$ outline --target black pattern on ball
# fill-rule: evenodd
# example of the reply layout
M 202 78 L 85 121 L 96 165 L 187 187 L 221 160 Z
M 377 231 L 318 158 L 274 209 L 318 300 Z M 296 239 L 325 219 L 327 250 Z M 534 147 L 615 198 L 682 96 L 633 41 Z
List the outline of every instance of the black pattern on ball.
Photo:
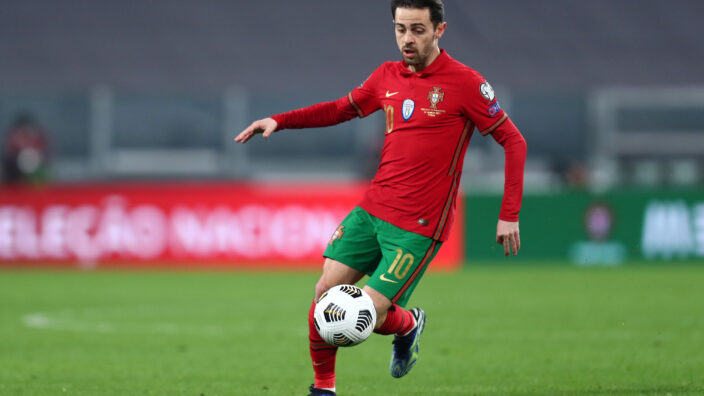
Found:
M 372 322 L 372 315 L 370 311 L 368 310 L 361 310 L 358 315 L 357 323 L 355 328 L 358 332 L 362 332 L 370 326 Z
M 353 341 L 344 335 L 342 334 L 337 333 L 333 335 L 333 341 L 334 345 L 341 346 L 346 346 L 350 345 L 354 342 Z
M 362 290 L 355 286 L 345 285 L 340 287 L 340 291 L 345 293 L 349 295 L 354 298 L 357 298 L 362 296 Z
M 325 308 L 324 313 L 325 321 L 328 323 L 336 322 L 344 320 L 346 315 L 346 311 L 342 308 L 332 302 Z

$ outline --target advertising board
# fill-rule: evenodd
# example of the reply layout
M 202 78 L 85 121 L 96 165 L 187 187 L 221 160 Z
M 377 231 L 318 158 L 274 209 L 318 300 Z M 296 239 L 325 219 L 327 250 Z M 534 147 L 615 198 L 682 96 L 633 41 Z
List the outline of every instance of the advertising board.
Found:
M 42 265 L 95 267 L 99 266 L 168 267 L 320 268 L 322 261 L 322 252 L 339 223 L 361 198 L 366 186 L 358 184 L 310 184 L 306 185 L 198 183 L 132 184 L 68 185 L 40 188 L 3 188 L 0 194 L 0 265 Z M 451 269 L 459 266 L 463 258 L 462 245 L 463 216 L 461 202 L 451 239 L 446 242 L 430 268 L 437 269 Z
M 526 195 L 523 201 L 520 224 L 522 245 L 518 260 L 524 259 L 535 263 L 557 261 L 568 261 L 578 265 L 597 265 L 602 266 L 617 265 L 632 260 L 664 263 L 680 260 L 698 260 L 704 258 L 704 190 L 694 189 L 673 189 L 627 190 L 623 189 L 600 194 L 585 192 L 568 192 L 546 195 Z M 503 248 L 493 243 L 493 232 L 501 201 L 501 196 L 466 196 L 465 201 L 466 221 L 465 246 L 468 263 L 487 260 L 498 260 L 503 258 Z

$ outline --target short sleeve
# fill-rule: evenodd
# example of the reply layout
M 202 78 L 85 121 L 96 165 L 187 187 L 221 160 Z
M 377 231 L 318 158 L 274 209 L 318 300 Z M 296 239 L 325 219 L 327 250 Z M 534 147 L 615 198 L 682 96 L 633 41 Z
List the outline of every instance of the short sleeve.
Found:
M 348 100 L 357 113 L 360 118 L 365 117 L 381 108 L 380 95 L 377 93 L 380 83 L 383 79 L 383 65 L 378 68 L 358 87 L 352 90 L 348 95 Z
M 467 96 L 463 104 L 463 110 L 466 116 L 475 124 L 482 135 L 486 135 L 491 133 L 503 123 L 508 117 L 502 109 L 496 96 L 493 87 L 482 77 L 477 75 L 478 78 L 471 78 L 466 88 L 466 92 Z

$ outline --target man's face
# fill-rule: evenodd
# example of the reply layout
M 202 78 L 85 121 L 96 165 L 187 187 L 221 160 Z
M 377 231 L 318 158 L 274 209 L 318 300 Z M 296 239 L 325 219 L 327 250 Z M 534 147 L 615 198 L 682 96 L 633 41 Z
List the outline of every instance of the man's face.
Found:
M 394 21 L 396 37 L 398 46 L 402 54 L 403 60 L 409 65 L 414 67 L 418 65 L 421 69 L 428 65 L 427 62 L 435 49 L 439 51 L 437 41 L 444 31 L 445 23 L 439 24 L 437 29 L 435 29 L 430 19 L 430 11 L 427 7 L 423 9 L 405 8 L 398 7 L 395 12 L 395 17 Z

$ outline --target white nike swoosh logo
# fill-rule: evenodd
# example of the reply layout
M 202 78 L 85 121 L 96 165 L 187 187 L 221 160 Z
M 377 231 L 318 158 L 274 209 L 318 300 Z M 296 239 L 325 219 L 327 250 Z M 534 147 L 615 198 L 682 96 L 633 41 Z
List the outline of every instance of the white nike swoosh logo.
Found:
M 388 91 L 386 91 L 386 96 L 387 98 L 397 94 L 400 92 L 395 92 L 391 93 Z
M 383 273 L 380 277 L 381 280 L 388 282 L 394 283 L 398 283 L 398 281 L 393 280 L 389 279 L 388 280 Z

